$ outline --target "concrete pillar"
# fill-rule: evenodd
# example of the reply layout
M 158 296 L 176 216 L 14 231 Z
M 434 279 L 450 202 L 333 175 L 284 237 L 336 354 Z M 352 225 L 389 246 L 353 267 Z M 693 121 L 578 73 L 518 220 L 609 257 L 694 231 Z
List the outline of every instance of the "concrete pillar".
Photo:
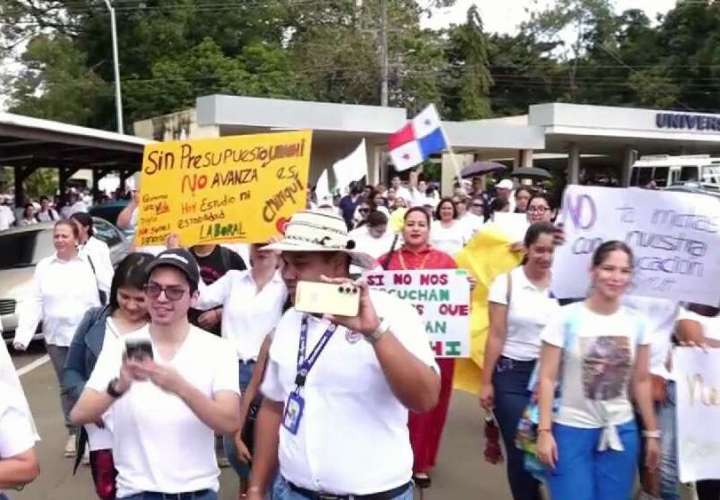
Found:
M 370 163 L 368 173 L 368 184 L 375 185 L 385 182 L 383 178 L 382 171 L 384 155 L 382 146 L 377 145 L 373 145 L 367 144 L 368 152 L 367 156 L 370 160 Z
M 454 189 L 454 185 L 456 181 L 456 166 L 458 171 L 462 171 L 464 167 L 474 162 L 474 154 L 454 154 L 454 163 L 452 156 L 447 152 L 442 154 L 441 167 L 441 196 L 452 196 Z
M 580 149 L 578 143 L 571 143 L 568 156 L 568 165 L 567 178 L 568 184 L 579 184 L 580 153 Z
M 18 209 L 24 207 L 25 201 L 25 194 L 24 181 L 38 168 L 33 166 L 29 166 L 25 167 L 14 167 L 14 185 L 15 205 Z
M 530 149 L 519 150 L 519 162 L 521 167 L 533 167 L 533 156 L 534 150 Z
M 637 151 L 633 149 L 629 146 L 625 146 L 623 157 L 623 162 L 621 176 L 621 186 L 625 187 L 629 186 L 630 182 L 631 168 L 637 158 Z

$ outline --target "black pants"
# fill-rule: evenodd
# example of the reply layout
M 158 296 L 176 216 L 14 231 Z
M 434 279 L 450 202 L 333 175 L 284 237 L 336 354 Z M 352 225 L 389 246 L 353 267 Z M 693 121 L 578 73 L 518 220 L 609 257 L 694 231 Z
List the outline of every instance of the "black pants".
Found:
M 699 500 L 720 500 L 720 480 L 703 480 L 696 483 L 697 494 Z

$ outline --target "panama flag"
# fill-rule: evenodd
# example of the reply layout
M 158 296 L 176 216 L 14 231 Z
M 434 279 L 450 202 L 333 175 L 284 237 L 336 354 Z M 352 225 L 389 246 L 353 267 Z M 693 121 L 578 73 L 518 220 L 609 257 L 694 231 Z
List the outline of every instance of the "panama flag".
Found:
M 433 103 L 431 104 L 413 119 L 397 132 L 391 135 L 388 142 L 389 152 L 397 171 L 403 171 L 413 167 L 424 161 L 432 154 L 447 148 L 447 144 L 439 116 Z

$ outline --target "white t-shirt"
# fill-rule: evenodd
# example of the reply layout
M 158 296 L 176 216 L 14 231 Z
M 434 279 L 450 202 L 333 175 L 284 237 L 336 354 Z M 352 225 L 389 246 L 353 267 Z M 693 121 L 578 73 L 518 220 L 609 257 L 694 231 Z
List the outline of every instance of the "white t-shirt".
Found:
M 466 226 L 461 222 L 457 220 L 453 220 L 451 227 L 444 227 L 440 221 L 433 221 L 430 234 L 431 245 L 435 248 L 453 256 L 461 250 L 470 239 L 468 233 Z
M 720 340 L 720 315 L 711 317 L 698 314 L 685 308 L 681 308 L 677 318 L 678 321 L 683 320 L 690 320 L 698 322 L 701 326 L 703 331 L 703 335 L 708 339 L 716 340 Z
M 666 379 L 670 379 L 671 375 L 667 368 L 667 362 L 672 346 L 672 338 L 675 323 L 680 307 L 677 301 L 661 298 L 626 295 L 623 299 L 623 304 L 635 310 L 642 315 L 646 323 L 651 354 L 650 365 L 650 370 L 652 374 L 660 376 Z
M 551 296 L 549 287 L 544 289 L 537 287 L 527 278 L 523 266 L 519 266 L 511 271 L 511 290 L 510 305 L 508 309 L 507 331 L 502 353 L 505 357 L 520 361 L 529 361 L 538 359 L 541 345 L 540 335 L 550 319 L 554 317 L 559 313 L 560 307 L 556 299 Z M 504 274 L 497 277 L 491 285 L 487 301 L 507 306 L 508 288 L 508 274 Z
M 369 232 L 367 224 L 350 232 L 349 235 L 355 242 L 355 250 L 361 252 L 365 253 L 376 259 L 387 253 L 391 250 L 392 244 L 395 236 L 391 230 L 387 230 L 380 238 L 373 237 Z
M 649 344 L 644 320 L 637 312 L 623 305 L 615 313 L 608 315 L 597 314 L 589 309 L 583 301 L 564 306 L 542 332 L 541 339 L 549 344 L 562 348 L 561 396 L 558 411 L 554 419 L 557 423 L 580 428 L 597 428 L 620 425 L 629 422 L 634 418 L 633 407 L 628 395 L 628 388 L 634 368 L 637 346 Z
M 279 456 L 280 470 L 284 478 L 303 488 L 331 493 L 361 495 L 392 489 L 408 482 L 411 478 L 413 458 L 407 425 L 408 411 L 393 393 L 372 346 L 358 333 L 339 327 L 330 339 L 309 373 L 302 393 L 305 403 L 297 434 L 293 435 L 284 426 L 280 428 Z M 277 326 L 269 354 L 269 359 L 261 390 L 270 400 L 284 403 L 295 386 L 300 329 L 303 315 L 292 308 L 285 313 Z M 410 304 L 384 292 L 370 290 L 370 297 L 378 315 L 386 319 L 392 333 L 402 345 L 427 366 L 437 368 L 420 316 Z M 306 353 L 310 353 L 329 325 L 328 321 L 309 316 Z
M 476 234 L 483 227 L 485 223 L 484 218 L 476 215 L 468 211 L 459 221 L 464 224 L 466 229 L 466 233 L 468 236 L 470 238 Z
M 9 404 L 7 401 L 2 400 L 0 403 L 0 459 L 12 457 L 29 450 L 34 447 L 36 440 L 36 434 L 32 422 L 28 417 L 27 414 L 16 405 Z M 4 491 L 0 489 L 0 497 Z
M 219 490 L 218 476 L 220 472 L 216 464 L 214 431 L 200 420 L 190 408 L 177 396 L 161 389 L 151 382 L 134 382 L 128 392 L 114 402 L 109 411 L 113 438 L 113 456 L 118 473 L 117 484 L 119 498 L 145 491 L 176 493 L 206 489 Z M 222 391 L 239 392 L 237 361 L 234 348 L 225 340 L 191 325 L 187 338 L 169 363 L 190 383 L 210 398 Z M 85 387 L 104 393 L 109 382 L 119 374 L 123 352 L 123 342 L 111 342 L 104 345 L 93 372 Z M 127 335 L 150 338 L 149 326 Z M 155 360 L 160 363 L 157 352 L 153 346 Z

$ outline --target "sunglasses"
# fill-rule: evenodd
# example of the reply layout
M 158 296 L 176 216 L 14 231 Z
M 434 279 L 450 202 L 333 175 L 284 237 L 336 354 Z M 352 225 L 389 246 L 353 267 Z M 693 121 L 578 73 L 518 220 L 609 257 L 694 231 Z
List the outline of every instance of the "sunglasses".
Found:
M 480 203 L 481 204 L 473 203 L 471 206 L 475 208 L 484 208 L 484 205 Z
M 164 287 L 156 283 L 147 283 L 144 288 L 145 292 L 150 298 L 155 299 L 159 298 L 162 292 L 164 292 L 166 298 L 171 301 L 176 301 L 182 298 L 187 290 L 186 288 L 179 286 L 174 286 Z
M 364 213 L 368 213 L 369 211 L 369 209 L 367 208 L 363 208 L 359 209 L 359 212 Z

